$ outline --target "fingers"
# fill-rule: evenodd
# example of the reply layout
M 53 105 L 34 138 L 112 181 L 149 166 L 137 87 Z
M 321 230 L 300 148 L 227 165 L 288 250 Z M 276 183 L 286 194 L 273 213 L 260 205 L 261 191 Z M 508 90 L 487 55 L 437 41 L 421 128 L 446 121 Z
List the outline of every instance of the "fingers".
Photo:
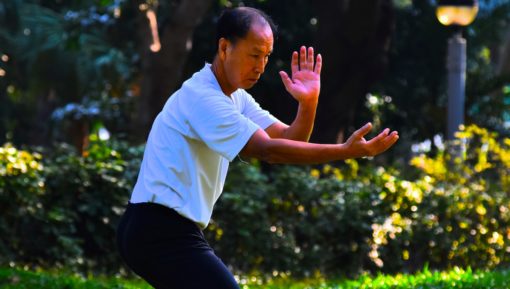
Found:
M 380 146 L 377 151 L 376 154 L 379 154 L 387 150 L 396 143 L 399 137 L 397 132 L 395 131 L 394 131 L 381 141 Z
M 391 147 L 399 139 L 398 132 L 394 131 L 390 133 L 390 129 L 385 129 L 385 130 L 375 137 L 368 142 L 368 145 L 373 148 L 371 150 L 373 155 L 376 155 L 381 153 L 385 151 Z
M 292 86 L 292 81 L 286 72 L 282 71 L 279 72 L 279 73 L 282 79 L 282 81 L 287 91 L 289 91 L 291 84 Z
M 387 137 L 390 131 L 387 127 L 386 129 L 385 129 L 378 135 L 371 140 L 371 141 L 376 142 L 383 140 L 386 136 Z
M 299 52 L 295 51 L 292 53 L 291 62 L 291 67 L 292 77 L 297 72 L 301 70 L 308 70 L 320 74 L 322 66 L 322 57 L 319 53 L 315 60 L 314 48 L 310 47 L 306 48 L 305 46 L 301 46 Z
M 300 65 L 299 63 L 300 70 L 306 69 L 307 67 L 306 51 L 306 47 L 304 46 L 303 45 L 300 49 Z
M 317 57 L 315 65 L 315 69 L 314 72 L 318 74 L 322 73 L 321 72 L 322 64 L 322 58 L 321 54 L 318 54 Z
M 298 70 L 299 72 L 298 56 L 298 52 L 294 51 L 292 54 L 291 63 L 291 70 L 293 76 Z
M 314 65 L 314 51 L 313 47 L 309 47 L 308 49 L 307 56 L 307 61 L 306 65 L 308 70 L 313 71 Z
M 383 146 L 384 144 L 385 150 L 386 150 L 394 144 L 396 143 L 396 142 L 399 138 L 398 132 L 394 131 L 386 137 L 383 141 Z
M 371 131 L 372 127 L 372 124 L 369 122 L 359 129 L 352 134 L 355 136 L 359 139 L 363 138 L 367 133 Z

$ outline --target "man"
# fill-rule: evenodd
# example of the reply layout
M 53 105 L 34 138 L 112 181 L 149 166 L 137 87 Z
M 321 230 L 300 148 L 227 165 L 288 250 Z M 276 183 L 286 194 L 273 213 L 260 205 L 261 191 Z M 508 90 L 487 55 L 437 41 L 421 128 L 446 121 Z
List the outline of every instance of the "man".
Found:
M 315 144 L 307 142 L 312 131 L 320 88 L 321 55 L 315 57 L 313 48 L 302 47 L 292 55 L 290 76 L 282 71 L 280 75 L 286 89 L 299 103 L 297 116 L 290 126 L 279 121 L 261 108 L 245 90 L 252 87 L 263 73 L 273 48 L 274 25 L 269 17 L 259 10 L 244 7 L 224 11 L 218 21 L 217 53 L 212 64 L 208 64 L 184 83 L 180 89 L 173 94 L 155 120 L 148 139 L 139 175 L 129 204 L 118 228 L 118 245 L 122 256 L 129 267 L 156 288 L 239 288 L 234 278 L 206 241 L 201 230 L 209 223 L 214 205 L 222 191 L 229 163 L 239 154 L 272 163 L 293 163 L 312 164 L 365 156 L 373 156 L 386 150 L 398 140 L 398 134 L 387 129 L 369 141 L 363 138 L 371 129 L 370 123 L 358 130 L 344 144 Z

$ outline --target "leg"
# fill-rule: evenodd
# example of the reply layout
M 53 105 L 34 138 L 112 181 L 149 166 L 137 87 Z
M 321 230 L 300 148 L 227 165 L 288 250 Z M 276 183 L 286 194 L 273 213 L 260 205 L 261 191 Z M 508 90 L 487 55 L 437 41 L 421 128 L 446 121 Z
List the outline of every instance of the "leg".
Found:
M 117 234 L 119 250 L 123 259 L 132 270 L 157 289 L 187 289 L 192 288 L 203 289 L 240 289 L 231 273 L 221 260 L 215 255 L 198 227 L 190 221 L 167 208 L 155 204 L 134 205 L 130 204 L 120 222 Z
M 220 259 L 211 251 L 208 251 L 193 255 L 177 261 L 173 260 L 162 260 L 146 268 L 145 272 L 140 272 L 140 276 L 157 289 L 203 288 L 212 289 L 239 289 L 239 286 L 231 273 Z

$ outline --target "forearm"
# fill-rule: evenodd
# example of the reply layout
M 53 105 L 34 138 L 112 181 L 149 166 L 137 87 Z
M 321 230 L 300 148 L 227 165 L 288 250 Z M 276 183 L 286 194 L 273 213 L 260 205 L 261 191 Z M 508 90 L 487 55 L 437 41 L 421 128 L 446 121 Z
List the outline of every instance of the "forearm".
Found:
M 359 157 L 368 156 L 375 156 L 385 151 L 395 143 L 398 139 L 398 133 L 394 131 L 390 133 L 389 129 L 383 130 L 380 134 L 368 141 L 364 137 L 372 128 L 371 122 L 367 124 L 353 133 L 345 143 L 341 144 L 320 144 L 297 141 L 280 138 L 271 138 L 263 129 L 258 129 L 251 137 L 240 153 L 246 157 L 253 157 L 271 163 L 298 164 L 314 164 Z
M 341 160 L 356 157 L 355 153 L 342 144 L 320 144 L 297 141 L 285 139 L 270 139 L 260 144 L 259 144 L 257 148 L 251 151 L 246 152 L 247 156 L 253 157 L 269 163 L 292 164 L 313 164 L 324 163 L 332 161 Z
M 308 103 L 300 103 L 298 109 L 296 117 L 290 126 L 285 129 L 282 134 L 282 138 L 292 140 L 308 142 L 310 138 L 313 128 L 315 119 L 317 103 L 316 101 Z

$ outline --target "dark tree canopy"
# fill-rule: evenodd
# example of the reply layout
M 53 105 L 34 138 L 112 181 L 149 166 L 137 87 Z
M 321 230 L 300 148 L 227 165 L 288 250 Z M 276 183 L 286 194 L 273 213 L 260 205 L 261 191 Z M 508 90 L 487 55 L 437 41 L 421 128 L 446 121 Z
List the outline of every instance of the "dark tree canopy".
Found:
M 216 50 L 215 25 L 222 8 L 243 5 L 259 8 L 273 18 L 278 26 L 274 50 L 262 79 L 251 92 L 261 104 L 284 122 L 291 123 L 298 105 L 286 92 L 278 75 L 279 70 L 289 70 L 290 54 L 301 45 L 314 46 L 324 57 L 322 87 L 313 139 L 319 142 L 334 142 L 345 137 L 362 124 L 369 121 L 399 130 L 402 137 L 400 144 L 407 147 L 413 142 L 431 138 L 444 132 L 446 99 L 445 48 L 451 29 L 440 25 L 434 15 L 434 7 L 430 1 L 348 0 L 310 1 L 305 0 L 187 1 L 168 0 L 164 1 L 31 1 L 11 0 L 0 3 L 0 102 L 0 141 L 30 144 L 48 144 L 55 140 L 73 141 L 78 148 L 85 146 L 88 133 L 104 125 L 117 137 L 142 143 L 145 139 L 153 119 L 171 93 L 206 61 L 211 62 Z M 480 12 L 475 22 L 463 31 L 468 42 L 467 121 L 504 132 L 504 115 L 509 105 L 509 93 L 502 90 L 509 82 L 510 4 L 506 1 L 480 1 Z

